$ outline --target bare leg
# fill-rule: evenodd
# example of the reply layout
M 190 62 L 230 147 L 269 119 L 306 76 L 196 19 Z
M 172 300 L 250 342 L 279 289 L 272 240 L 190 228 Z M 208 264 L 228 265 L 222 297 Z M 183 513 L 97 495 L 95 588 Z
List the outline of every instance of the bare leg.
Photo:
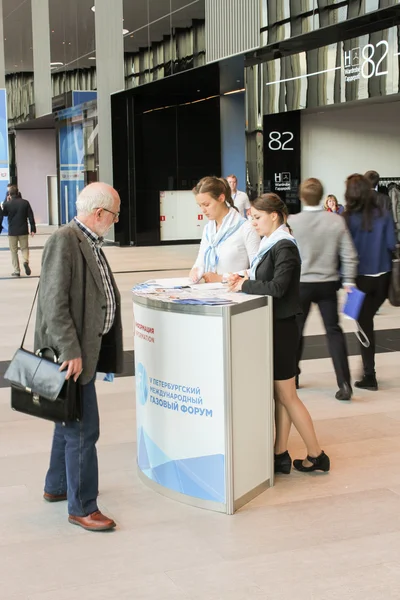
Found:
M 322 451 L 318 443 L 311 417 L 308 411 L 297 395 L 295 384 L 295 378 L 288 380 L 274 381 L 275 397 L 276 401 L 281 404 L 286 408 L 288 415 L 302 438 L 307 448 L 307 454 L 313 457 L 318 457 Z M 277 438 L 275 447 L 283 448 L 284 444 L 287 443 L 287 439 L 277 439 L 281 431 L 277 430 L 276 434 Z M 312 466 L 306 459 L 303 464 L 306 466 Z M 283 430 L 283 435 L 286 435 L 286 430 Z
M 284 453 L 287 449 L 287 445 L 291 426 L 292 422 L 288 413 L 284 405 L 277 399 L 277 396 L 275 392 L 275 427 L 276 429 L 275 446 L 274 450 L 275 454 L 279 454 Z

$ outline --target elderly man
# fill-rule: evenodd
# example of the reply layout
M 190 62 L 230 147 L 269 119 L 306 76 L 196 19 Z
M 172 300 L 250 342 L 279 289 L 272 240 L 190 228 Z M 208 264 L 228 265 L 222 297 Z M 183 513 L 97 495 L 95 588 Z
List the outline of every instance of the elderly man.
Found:
M 49 469 L 45 481 L 44 498 L 51 503 L 68 499 L 69 522 L 91 531 L 101 531 L 115 528 L 115 522 L 101 513 L 97 507 L 98 485 L 98 469 L 96 443 L 99 437 L 99 417 L 95 385 L 96 372 L 121 372 L 123 359 L 120 296 L 110 268 L 101 247 L 103 237 L 119 217 L 120 201 L 118 194 L 112 187 L 102 183 L 95 183 L 86 187 L 77 198 L 77 217 L 67 225 L 53 234 L 46 245 L 43 254 L 35 333 L 35 350 L 49 346 L 57 350 L 61 365 L 60 370 L 67 370 L 67 378 L 79 379 L 83 411 L 81 422 L 56 424 L 55 428 Z

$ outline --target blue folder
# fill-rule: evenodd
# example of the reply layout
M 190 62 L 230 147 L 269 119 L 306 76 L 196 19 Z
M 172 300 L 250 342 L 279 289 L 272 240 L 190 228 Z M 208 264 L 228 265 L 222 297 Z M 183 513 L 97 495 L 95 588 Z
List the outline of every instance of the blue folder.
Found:
M 358 319 L 365 296 L 365 293 L 361 291 L 355 287 L 353 287 L 351 293 L 347 293 L 347 299 L 342 312 L 347 316 L 357 321 Z

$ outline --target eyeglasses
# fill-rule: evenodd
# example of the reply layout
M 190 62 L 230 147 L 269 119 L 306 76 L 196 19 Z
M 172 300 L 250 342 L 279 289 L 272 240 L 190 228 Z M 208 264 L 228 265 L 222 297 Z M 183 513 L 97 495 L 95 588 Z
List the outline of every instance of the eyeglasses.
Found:
M 100 209 L 105 211 L 113 215 L 114 216 L 114 220 L 119 219 L 120 213 L 121 212 L 114 212 L 110 210 L 103 207 L 98 207 L 94 210 L 98 210 Z

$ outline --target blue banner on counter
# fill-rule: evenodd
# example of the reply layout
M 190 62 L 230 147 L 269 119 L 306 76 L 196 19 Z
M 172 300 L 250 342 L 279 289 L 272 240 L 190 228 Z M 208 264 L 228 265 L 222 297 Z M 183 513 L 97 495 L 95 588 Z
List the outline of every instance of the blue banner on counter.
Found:
M 137 466 L 147 478 L 165 488 L 189 497 L 221 504 L 226 504 L 225 465 L 225 430 L 223 346 L 222 321 L 213 317 L 200 316 L 188 322 L 186 314 L 171 314 L 161 311 L 155 311 L 134 303 L 135 325 L 136 418 L 137 422 Z M 203 368 L 205 354 L 207 354 L 207 372 Z M 188 340 L 196 340 L 196 344 L 191 344 L 188 354 Z M 206 345 L 206 341 L 213 338 L 212 348 Z
M 9 182 L 9 163 L 8 140 L 8 130 L 7 107 L 7 97 L 5 89 L 0 89 L 0 200 L 1 204 L 6 198 L 7 186 Z M 2 233 L 6 234 L 8 231 L 8 227 L 7 218 L 3 218 L 3 229 Z

